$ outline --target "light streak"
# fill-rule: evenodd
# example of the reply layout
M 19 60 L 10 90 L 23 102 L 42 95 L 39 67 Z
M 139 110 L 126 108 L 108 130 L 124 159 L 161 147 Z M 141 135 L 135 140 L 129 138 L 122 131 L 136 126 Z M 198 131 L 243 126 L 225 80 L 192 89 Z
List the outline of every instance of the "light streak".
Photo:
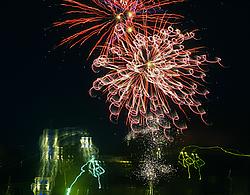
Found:
M 188 177 L 190 180 L 191 176 L 190 171 L 190 167 L 192 167 L 192 166 L 196 169 L 198 170 L 199 178 L 200 181 L 201 179 L 201 173 L 200 171 L 201 167 L 205 165 L 205 162 L 199 157 L 197 153 L 193 153 L 193 151 L 190 156 L 187 152 L 185 152 L 181 151 L 178 157 L 179 161 L 178 162 L 185 168 L 187 168 L 188 173 Z
M 106 54 L 110 47 L 114 45 L 116 41 L 116 26 L 119 25 L 126 29 L 128 33 L 131 33 L 134 28 L 140 29 L 146 18 L 149 23 L 148 28 L 151 28 L 159 18 L 163 18 L 170 24 L 176 23 L 183 16 L 176 14 L 162 13 L 161 7 L 180 2 L 183 2 L 183 0 L 129 0 L 91 0 L 88 4 L 79 0 L 63 0 L 62 6 L 68 11 L 65 12 L 67 19 L 53 23 L 55 27 L 64 27 L 71 32 L 71 35 L 63 39 L 59 45 L 67 44 L 71 47 L 83 44 L 92 37 L 98 37 L 98 38 L 89 55 L 98 47 L 101 48 L 101 54 Z
M 80 173 L 74 180 L 71 184 L 69 188 L 67 188 L 66 193 L 66 195 L 70 195 L 72 188 L 77 181 L 82 175 L 84 173 L 85 173 L 84 167 L 88 166 L 88 170 L 96 179 L 97 177 L 98 182 L 98 186 L 100 190 L 101 188 L 100 175 L 104 174 L 105 172 L 105 170 L 100 166 L 99 161 L 95 159 L 94 154 L 89 161 L 84 164 L 81 168 L 81 172 Z
M 52 186 L 53 186 L 58 169 L 59 152 L 58 137 L 58 132 L 56 129 L 54 135 L 49 135 L 50 131 L 51 130 L 46 129 L 43 131 L 43 135 L 41 136 L 40 147 L 41 153 L 40 166 L 39 175 L 42 179 L 44 177 L 48 177 L 50 178 L 50 182 L 52 182 Z
M 201 52 L 202 47 L 190 48 L 185 48 L 185 41 L 194 39 L 194 32 L 189 32 L 183 33 L 178 29 L 171 27 L 165 28 L 166 23 L 162 22 L 152 35 L 146 31 L 147 36 L 140 33 L 133 34 L 134 38 L 126 39 L 120 38 L 118 43 L 111 48 L 108 55 L 102 55 L 93 62 L 92 68 L 94 72 L 104 71 L 104 76 L 95 80 L 89 94 L 95 96 L 98 91 L 102 92 L 107 94 L 107 102 L 109 102 L 110 120 L 116 123 L 123 108 L 127 113 L 127 117 L 126 121 L 132 130 L 137 133 L 146 127 L 154 131 L 152 120 L 158 121 L 157 124 L 167 136 L 169 130 L 173 127 L 179 131 L 186 129 L 187 127 L 183 118 L 187 118 L 185 108 L 200 116 L 203 122 L 206 123 L 204 118 L 206 111 L 202 108 L 202 104 L 200 98 L 205 97 L 210 93 L 205 86 L 205 81 L 207 64 L 220 62 L 219 57 L 212 61 L 208 60 L 206 55 Z
M 178 157 L 178 161 L 183 167 L 187 169 L 188 173 L 188 178 L 190 179 L 191 177 L 190 168 L 193 167 L 198 170 L 199 178 L 200 181 L 201 179 L 201 170 L 200 172 L 201 167 L 205 165 L 205 162 L 198 156 L 197 151 L 198 150 L 212 150 L 214 149 L 219 150 L 227 154 L 235 156 L 244 157 L 250 157 L 250 154 L 244 154 L 237 151 L 238 152 L 234 152 L 231 150 L 225 149 L 222 147 L 218 146 L 202 147 L 194 145 L 188 145 L 190 146 L 185 146 L 180 152 Z

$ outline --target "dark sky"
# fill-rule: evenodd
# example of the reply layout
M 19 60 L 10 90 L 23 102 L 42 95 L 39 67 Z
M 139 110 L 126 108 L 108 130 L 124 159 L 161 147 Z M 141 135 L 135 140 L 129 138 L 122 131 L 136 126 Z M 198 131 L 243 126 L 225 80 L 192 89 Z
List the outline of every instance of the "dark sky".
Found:
M 31 150 L 36 148 L 39 135 L 41 134 L 43 128 L 58 128 L 76 126 L 88 129 L 100 147 L 106 152 L 110 149 L 115 151 L 115 146 L 121 142 L 128 129 L 123 124 L 123 119 L 120 120 L 120 125 L 112 124 L 108 119 L 107 103 L 105 105 L 105 98 L 97 99 L 92 98 L 87 94 L 93 80 L 97 77 L 90 69 L 91 61 L 96 55 L 87 62 L 86 58 L 88 54 L 89 44 L 82 48 L 76 47 L 70 50 L 64 47 L 56 49 L 52 49 L 62 36 L 61 31 L 48 29 L 52 23 L 61 17 L 60 10 L 56 5 L 58 1 L 32 1 L 8 1 L 1 5 L 1 79 L 1 108 L 2 116 L 0 146 L 22 146 Z M 250 126 L 249 85 L 249 75 L 250 69 L 249 56 L 249 46 L 250 2 L 241 0 L 236 1 L 226 0 L 221 1 L 215 0 L 191 0 L 173 7 L 174 11 L 185 14 L 185 27 L 201 29 L 202 44 L 207 46 L 212 55 L 220 57 L 226 68 L 218 67 L 211 68 L 208 79 L 208 87 L 211 92 L 209 100 L 205 105 L 208 110 L 209 120 L 214 124 L 208 127 L 200 121 L 199 117 L 192 115 L 192 120 L 188 123 L 189 127 L 190 143 L 197 143 L 201 145 L 223 145 L 242 150 L 249 153 Z

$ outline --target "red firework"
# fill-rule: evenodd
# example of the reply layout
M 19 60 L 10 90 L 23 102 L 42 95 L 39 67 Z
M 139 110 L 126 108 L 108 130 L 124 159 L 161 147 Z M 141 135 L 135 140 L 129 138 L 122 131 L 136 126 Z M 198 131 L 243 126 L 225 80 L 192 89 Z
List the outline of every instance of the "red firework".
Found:
M 111 120 L 117 120 L 123 108 L 127 109 L 127 122 L 133 131 L 140 131 L 142 127 L 146 127 L 152 130 L 164 129 L 164 132 L 174 126 L 181 131 L 186 128 L 186 126 L 180 115 L 185 114 L 184 110 L 187 109 L 200 116 L 205 123 L 203 117 L 206 113 L 199 99 L 203 96 L 204 98 L 209 93 L 204 86 L 206 67 L 208 63 L 220 63 L 219 57 L 213 61 L 208 61 L 206 55 L 202 54 L 202 47 L 190 48 L 188 49 L 184 47 L 185 41 L 194 39 L 194 32 L 183 33 L 179 30 L 170 26 L 167 28 L 163 28 L 150 36 L 138 33 L 132 38 L 128 40 L 120 39 L 116 45 L 111 48 L 108 55 L 102 55 L 94 61 L 92 67 L 94 71 L 104 70 L 105 75 L 95 80 L 89 94 L 93 95 L 95 91 L 100 91 L 107 94 L 107 100 L 110 104 L 109 108 Z
M 154 25 L 154 22 L 163 17 L 167 20 L 169 24 L 174 24 L 178 18 L 179 20 L 182 16 L 175 14 L 171 14 L 161 13 L 160 6 L 172 4 L 184 1 L 182 0 L 164 0 L 160 1 L 154 0 L 89 0 L 89 4 L 83 3 L 76 0 L 64 0 L 61 5 L 70 10 L 65 13 L 71 19 L 68 19 L 54 23 L 54 27 L 67 27 L 72 30 L 73 34 L 63 39 L 59 45 L 68 44 L 72 47 L 78 44 L 82 45 L 89 39 L 94 36 L 97 36 L 98 38 L 96 42 L 89 55 L 99 46 L 101 47 L 101 54 L 106 54 L 109 49 L 114 43 L 116 39 L 115 34 L 116 25 L 118 24 L 124 28 L 126 33 L 131 33 L 135 29 L 140 29 L 145 18 L 147 18 L 148 23 Z

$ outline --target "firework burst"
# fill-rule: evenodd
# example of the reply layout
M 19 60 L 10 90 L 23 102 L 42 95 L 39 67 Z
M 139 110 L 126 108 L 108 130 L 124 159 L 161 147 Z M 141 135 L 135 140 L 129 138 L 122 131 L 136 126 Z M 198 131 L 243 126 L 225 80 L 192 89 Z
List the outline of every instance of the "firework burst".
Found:
M 64 0 L 61 5 L 68 9 L 66 15 L 68 19 L 53 23 L 55 27 L 66 27 L 72 30 L 72 35 L 63 39 L 59 45 L 67 44 L 72 47 L 78 44 L 82 45 L 89 39 L 94 36 L 98 37 L 97 41 L 91 51 L 89 55 L 99 46 L 101 47 L 101 54 L 105 54 L 114 43 L 116 39 L 115 35 L 116 25 L 118 24 L 124 28 L 124 32 L 131 33 L 134 29 L 141 28 L 143 21 L 147 18 L 148 23 L 154 25 L 154 22 L 163 17 L 170 24 L 176 23 L 176 20 L 181 18 L 182 16 L 175 14 L 167 14 L 162 12 L 160 6 L 163 6 L 180 2 L 184 0 L 165 0 L 161 1 L 149 0 L 89 0 L 89 3 L 82 3 L 77 0 Z M 149 24 L 148 28 L 150 28 Z
M 158 118 L 151 113 L 151 114 L 148 114 L 148 116 L 146 119 L 146 124 L 144 125 L 140 125 L 136 127 L 136 131 L 131 131 L 126 135 L 125 140 L 128 142 L 132 140 L 137 138 L 142 137 L 147 140 L 149 140 L 150 145 L 155 145 L 155 146 L 160 144 L 163 145 L 169 145 L 174 141 L 174 137 L 176 132 L 172 129 L 174 128 L 163 128 L 167 125 L 164 124 L 168 123 L 167 120 L 162 117 L 163 118 Z
M 147 156 L 146 155 L 141 165 L 140 166 L 140 170 L 137 176 L 148 183 L 151 182 L 155 184 L 158 183 L 161 178 L 165 176 L 170 177 L 176 172 L 176 170 L 173 165 L 169 164 L 165 164 L 151 157 Z
M 202 53 L 202 47 L 198 47 L 187 49 L 184 47 L 185 41 L 194 39 L 194 32 L 181 33 L 181 31 L 170 26 L 168 28 L 159 30 L 150 36 L 137 33 L 134 38 L 129 40 L 120 39 L 117 45 L 112 47 L 108 55 L 102 55 L 93 62 L 92 69 L 96 72 L 103 70 L 105 75 L 95 80 L 90 91 L 90 95 L 95 95 L 96 90 L 107 94 L 107 100 L 110 104 L 109 108 L 110 112 L 110 120 L 117 121 L 121 111 L 124 107 L 127 111 L 127 122 L 130 126 L 132 130 L 137 131 L 143 129 L 140 127 L 149 127 L 155 124 L 151 122 L 155 117 L 162 129 L 168 130 L 173 126 L 181 131 L 186 128 L 185 122 L 181 120 L 180 115 L 186 115 L 184 110 L 187 109 L 200 116 L 205 123 L 204 116 L 206 113 L 201 104 L 200 97 L 205 97 L 209 94 L 204 85 L 205 84 L 206 68 L 208 63 L 220 63 L 219 57 L 213 61 L 207 60 L 207 56 Z

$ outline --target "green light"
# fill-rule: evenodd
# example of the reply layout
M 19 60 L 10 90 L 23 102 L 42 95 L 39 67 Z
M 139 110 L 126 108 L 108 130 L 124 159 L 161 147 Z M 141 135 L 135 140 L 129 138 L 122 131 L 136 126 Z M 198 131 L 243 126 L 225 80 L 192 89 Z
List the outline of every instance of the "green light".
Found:
M 189 179 L 191 178 L 190 169 L 192 166 L 196 169 L 198 170 L 199 176 L 200 181 L 201 179 L 201 173 L 200 171 L 201 167 L 205 165 L 205 162 L 200 158 L 196 152 L 197 149 L 202 149 L 207 150 L 216 149 L 220 150 L 225 153 L 236 156 L 245 157 L 250 157 L 250 155 L 248 154 L 243 154 L 238 152 L 234 152 L 230 151 L 218 146 L 204 147 L 200 147 L 195 145 L 191 145 L 183 148 L 179 154 L 178 158 L 178 162 L 185 168 L 187 168 L 188 173 L 188 177 Z M 187 151 L 191 151 L 191 154 L 190 152 L 188 153 Z
M 149 181 L 149 188 L 147 192 L 147 195 L 154 195 L 154 189 L 153 182 L 151 181 Z
M 196 169 L 198 170 L 199 176 L 199 180 L 201 180 L 201 175 L 200 168 L 205 165 L 205 162 L 199 157 L 197 153 L 191 153 L 191 155 L 190 155 L 186 152 L 181 151 L 178 157 L 179 161 L 178 162 L 185 168 L 187 168 L 188 172 L 188 177 L 190 180 L 191 176 L 190 171 L 190 167 L 192 167 L 192 166 Z M 182 150 L 186 148 L 184 146 L 184 148 Z
M 95 160 L 95 158 L 93 155 L 92 158 L 81 167 L 81 171 L 80 173 L 74 180 L 71 184 L 69 188 L 67 188 L 66 193 L 66 195 L 70 195 L 71 190 L 73 186 L 77 181 L 81 175 L 85 172 L 84 168 L 88 165 L 88 169 L 91 174 L 98 179 L 99 190 L 100 189 L 101 189 L 100 175 L 104 174 L 105 172 L 105 171 L 100 165 L 98 160 Z
M 94 156 L 92 156 L 92 158 L 89 162 L 89 171 L 92 175 L 98 179 L 98 183 L 99 189 L 101 189 L 100 176 L 101 175 L 105 173 L 105 170 L 99 165 L 99 161 L 95 160 Z

